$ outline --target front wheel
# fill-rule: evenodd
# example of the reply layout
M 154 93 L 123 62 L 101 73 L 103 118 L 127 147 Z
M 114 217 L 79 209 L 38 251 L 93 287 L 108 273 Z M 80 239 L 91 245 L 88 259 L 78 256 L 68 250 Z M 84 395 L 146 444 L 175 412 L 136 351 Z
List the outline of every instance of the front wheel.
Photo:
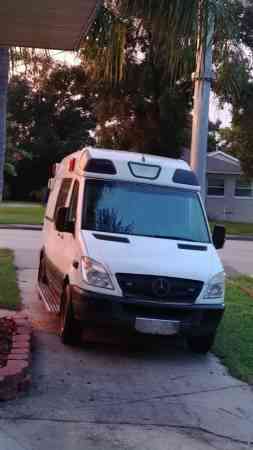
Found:
M 215 338 L 215 334 L 209 334 L 211 335 L 203 336 L 191 336 L 187 338 L 188 345 L 189 347 L 194 353 L 205 354 L 209 352 L 214 342 Z
M 73 314 L 73 310 L 71 298 L 71 292 L 70 287 L 68 284 L 64 289 L 62 297 L 60 312 L 60 336 L 63 344 L 68 345 L 74 345 L 80 340 L 80 336 L 81 332 L 79 323 L 75 319 Z

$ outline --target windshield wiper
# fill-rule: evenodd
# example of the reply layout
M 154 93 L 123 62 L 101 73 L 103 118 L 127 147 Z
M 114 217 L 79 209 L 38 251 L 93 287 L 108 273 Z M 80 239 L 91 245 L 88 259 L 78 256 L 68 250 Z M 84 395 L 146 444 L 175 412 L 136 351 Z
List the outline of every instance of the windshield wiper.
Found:
M 155 235 L 149 235 L 149 237 L 156 238 L 172 240 L 182 241 L 193 242 L 197 243 L 198 241 L 188 238 L 184 238 L 176 236 L 165 236 L 157 235 L 153 234 Z

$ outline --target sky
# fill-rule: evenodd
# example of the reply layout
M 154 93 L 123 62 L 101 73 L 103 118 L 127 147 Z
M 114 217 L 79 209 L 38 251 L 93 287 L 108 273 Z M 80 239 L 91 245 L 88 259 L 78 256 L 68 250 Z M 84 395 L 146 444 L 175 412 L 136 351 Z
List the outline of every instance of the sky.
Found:
M 222 127 L 230 127 L 231 123 L 232 116 L 231 111 L 231 105 L 227 104 L 225 105 L 223 109 L 220 108 L 219 103 L 217 98 L 212 92 L 210 102 L 209 117 L 212 122 L 216 122 L 217 120 L 221 120 L 222 124 Z

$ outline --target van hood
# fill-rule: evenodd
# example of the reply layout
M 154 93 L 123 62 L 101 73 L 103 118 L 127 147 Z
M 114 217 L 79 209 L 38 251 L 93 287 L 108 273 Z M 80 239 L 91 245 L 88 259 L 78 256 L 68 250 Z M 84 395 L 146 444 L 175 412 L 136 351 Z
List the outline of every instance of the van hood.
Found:
M 153 275 L 185 278 L 207 282 L 211 277 L 224 270 L 217 252 L 212 244 L 195 243 L 175 240 L 135 236 L 116 235 L 119 237 L 127 238 L 130 242 L 118 242 L 99 239 L 94 236 L 99 234 L 109 236 L 111 235 L 107 233 L 100 233 L 83 230 L 82 235 L 83 242 L 86 248 L 89 257 L 101 263 L 113 276 L 117 273 L 146 274 Z M 179 248 L 179 244 L 184 244 L 195 247 L 195 249 L 183 249 Z M 197 246 L 206 247 L 205 251 L 197 249 Z

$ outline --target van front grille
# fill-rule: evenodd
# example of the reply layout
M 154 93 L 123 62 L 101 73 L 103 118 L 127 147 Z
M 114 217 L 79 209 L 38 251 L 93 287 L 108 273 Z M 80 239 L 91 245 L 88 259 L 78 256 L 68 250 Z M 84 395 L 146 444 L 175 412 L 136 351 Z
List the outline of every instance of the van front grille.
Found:
M 145 300 L 178 303 L 194 303 L 201 291 L 204 283 L 200 281 L 180 278 L 163 277 L 148 275 L 131 274 L 117 273 L 116 277 L 124 296 L 128 298 L 133 298 Z

